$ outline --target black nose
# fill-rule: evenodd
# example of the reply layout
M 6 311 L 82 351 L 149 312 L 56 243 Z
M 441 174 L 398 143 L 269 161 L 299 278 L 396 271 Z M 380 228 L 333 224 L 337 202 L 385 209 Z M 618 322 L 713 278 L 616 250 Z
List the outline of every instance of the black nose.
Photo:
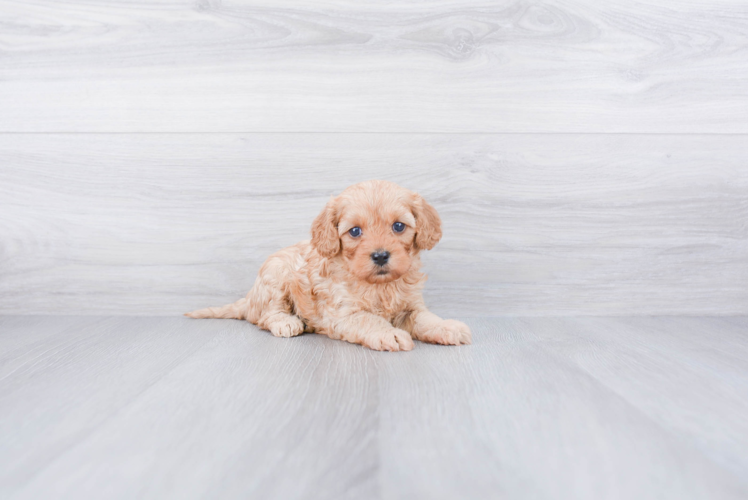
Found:
M 389 252 L 385 250 L 377 250 L 370 255 L 370 256 L 374 263 L 379 266 L 383 266 L 387 263 L 390 256 Z

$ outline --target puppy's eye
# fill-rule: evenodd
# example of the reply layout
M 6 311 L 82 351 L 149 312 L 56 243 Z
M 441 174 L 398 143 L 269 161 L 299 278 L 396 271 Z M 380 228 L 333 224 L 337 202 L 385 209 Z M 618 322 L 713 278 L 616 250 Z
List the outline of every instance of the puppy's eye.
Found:
M 352 227 L 348 232 L 351 237 L 355 238 L 359 237 L 362 233 L 361 228 L 359 227 Z
M 400 222 L 395 222 L 392 227 L 393 231 L 396 233 L 400 233 L 404 231 L 406 227 L 404 223 Z

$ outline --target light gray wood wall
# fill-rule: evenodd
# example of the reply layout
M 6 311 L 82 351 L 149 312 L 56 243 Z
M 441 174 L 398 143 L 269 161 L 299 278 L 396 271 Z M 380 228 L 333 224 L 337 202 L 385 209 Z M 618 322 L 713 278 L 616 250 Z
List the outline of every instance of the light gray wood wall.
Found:
M 268 253 L 307 237 L 311 220 L 328 197 L 351 183 L 371 178 L 388 178 L 420 192 L 438 208 L 446 224 L 444 241 L 426 256 L 427 300 L 441 314 L 748 314 L 748 5 L 744 2 L 513 2 L 443 1 L 378 3 L 273 1 L 115 2 L 0 0 L 0 314 L 173 314 L 243 296 Z

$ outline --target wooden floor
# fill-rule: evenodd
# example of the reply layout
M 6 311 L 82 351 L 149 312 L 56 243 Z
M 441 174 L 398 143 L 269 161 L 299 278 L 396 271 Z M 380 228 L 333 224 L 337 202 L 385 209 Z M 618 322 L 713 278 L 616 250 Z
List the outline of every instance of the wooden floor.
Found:
M 748 487 L 748 317 L 492 318 L 465 319 L 474 330 L 475 345 L 452 348 L 420 344 L 410 353 L 381 353 L 314 335 L 279 340 L 243 321 L 156 317 L 86 317 L 0 316 L 0 498 L 348 498 L 457 499 L 492 498 L 747 498 Z

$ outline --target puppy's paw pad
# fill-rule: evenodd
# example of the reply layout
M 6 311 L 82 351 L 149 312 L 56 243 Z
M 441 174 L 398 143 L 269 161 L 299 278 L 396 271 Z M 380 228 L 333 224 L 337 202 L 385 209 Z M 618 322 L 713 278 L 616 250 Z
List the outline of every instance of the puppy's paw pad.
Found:
M 471 344 L 472 338 L 470 328 L 462 322 L 455 320 L 444 320 L 433 327 L 423 336 L 423 340 L 427 342 L 436 343 L 446 345 L 454 345 Z
M 302 320 L 295 316 L 287 316 L 289 317 L 277 320 L 271 324 L 269 329 L 272 334 L 277 337 L 291 337 L 299 335 L 304 332 L 305 326 Z

